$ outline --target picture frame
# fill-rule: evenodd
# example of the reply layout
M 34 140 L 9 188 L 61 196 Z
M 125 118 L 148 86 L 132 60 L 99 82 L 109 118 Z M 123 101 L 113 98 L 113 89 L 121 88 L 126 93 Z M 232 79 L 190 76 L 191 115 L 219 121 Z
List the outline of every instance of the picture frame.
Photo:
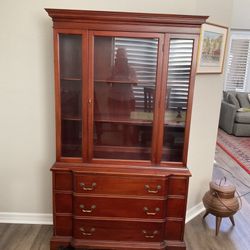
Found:
M 197 68 L 196 73 L 199 74 L 203 73 L 204 74 L 208 73 L 219 74 L 223 73 L 223 68 L 225 53 L 227 39 L 228 29 L 227 27 L 209 23 L 206 23 L 202 25 L 200 37 L 198 55 Z

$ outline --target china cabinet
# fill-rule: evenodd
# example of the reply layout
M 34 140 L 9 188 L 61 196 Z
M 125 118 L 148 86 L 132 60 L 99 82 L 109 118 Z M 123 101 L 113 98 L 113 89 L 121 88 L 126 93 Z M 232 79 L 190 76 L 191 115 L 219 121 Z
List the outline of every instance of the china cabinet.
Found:
M 190 172 L 187 167 L 188 146 L 198 42 L 201 24 L 206 21 L 206 16 L 195 16 L 92 11 L 46 9 L 49 15 L 53 19 L 56 120 L 56 163 L 52 166 L 53 180 L 53 212 L 54 234 L 50 244 L 53 250 L 69 246 L 83 249 L 185 249 L 185 244 L 183 239 L 188 186 Z

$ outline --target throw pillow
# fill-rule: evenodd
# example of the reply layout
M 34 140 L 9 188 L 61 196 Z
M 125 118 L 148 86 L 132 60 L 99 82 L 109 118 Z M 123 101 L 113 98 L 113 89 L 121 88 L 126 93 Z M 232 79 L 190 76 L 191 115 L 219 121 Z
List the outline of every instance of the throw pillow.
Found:
M 250 108 L 250 103 L 248 99 L 248 94 L 244 92 L 240 93 L 242 92 L 238 92 L 236 95 L 237 98 L 240 104 L 240 107 L 245 108 Z
M 237 99 L 234 95 L 230 93 L 229 95 L 228 93 L 228 97 L 226 98 L 228 98 L 228 102 L 231 104 L 235 105 L 237 109 L 237 111 L 240 107 L 239 103 Z

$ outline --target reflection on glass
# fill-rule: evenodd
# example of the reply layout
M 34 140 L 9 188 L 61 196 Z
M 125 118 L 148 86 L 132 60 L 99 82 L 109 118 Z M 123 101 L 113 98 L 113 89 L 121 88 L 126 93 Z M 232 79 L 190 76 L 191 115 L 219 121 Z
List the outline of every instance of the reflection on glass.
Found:
M 109 114 L 115 118 L 117 116 L 130 118 L 130 113 L 135 111 L 135 99 L 133 89 L 133 85 L 136 86 L 137 82 L 136 71 L 129 65 L 126 50 L 125 48 L 118 48 L 116 52 L 114 64 L 112 67 L 112 72 L 110 77 L 106 80 L 112 84 L 112 86 L 109 90 L 108 102 L 109 110 Z
M 164 128 L 163 149 L 162 160 L 165 161 L 182 162 L 184 142 L 185 130 L 186 116 L 188 95 L 190 79 L 193 48 L 193 40 L 179 39 L 170 39 L 170 45 L 168 71 L 167 87 L 166 100 L 165 115 Z
M 60 34 L 59 38 L 60 64 L 60 79 L 61 101 L 61 130 L 62 150 L 61 155 L 67 157 L 80 157 L 81 155 L 82 145 L 81 141 L 82 133 L 82 93 L 82 60 L 81 55 L 82 45 L 82 40 L 81 35 L 70 35 Z
M 158 39 L 147 39 L 114 37 L 95 37 L 94 44 L 94 101 L 94 157 L 97 158 L 150 160 L 151 156 L 152 131 L 154 100 L 154 96 L 156 81 L 157 51 L 158 43 Z

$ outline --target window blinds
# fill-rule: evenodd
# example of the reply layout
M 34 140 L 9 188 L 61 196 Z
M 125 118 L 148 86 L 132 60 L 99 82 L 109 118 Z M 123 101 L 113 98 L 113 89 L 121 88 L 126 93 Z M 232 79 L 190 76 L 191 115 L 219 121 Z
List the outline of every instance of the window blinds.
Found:
M 115 37 L 114 44 L 115 50 L 122 47 L 126 49 L 129 65 L 134 68 L 137 74 L 138 84 L 133 89 L 136 102 L 136 108 L 143 109 L 144 107 L 144 87 L 150 87 L 155 89 L 158 45 L 158 39 L 150 39 Z M 188 92 L 190 77 L 193 48 L 193 40 L 189 39 L 171 39 L 170 42 L 169 61 L 168 70 L 168 83 L 167 87 L 170 92 L 169 94 L 168 109 L 175 109 L 179 107 L 186 109 L 187 106 Z
M 115 45 L 115 50 L 122 48 L 126 49 L 128 61 L 129 64 L 136 72 L 138 83 L 136 86 L 133 86 L 133 90 L 136 104 L 136 110 L 144 110 L 144 88 L 146 87 L 155 89 L 156 79 L 157 56 L 158 44 L 158 39 L 129 38 L 123 37 L 116 37 L 114 45 Z
M 250 39 L 241 37 L 238 38 L 234 36 L 232 36 L 231 42 L 228 59 L 227 66 L 226 75 L 225 90 L 230 90 L 245 91 L 247 87 L 247 82 L 249 69 L 250 49 Z
M 168 88 L 170 92 L 169 95 L 169 100 L 168 109 L 175 109 L 180 107 L 183 109 L 187 109 L 188 91 L 189 87 L 190 77 L 192 62 L 193 44 L 193 40 L 183 39 L 171 39 L 170 42 L 169 60 L 168 71 Z

